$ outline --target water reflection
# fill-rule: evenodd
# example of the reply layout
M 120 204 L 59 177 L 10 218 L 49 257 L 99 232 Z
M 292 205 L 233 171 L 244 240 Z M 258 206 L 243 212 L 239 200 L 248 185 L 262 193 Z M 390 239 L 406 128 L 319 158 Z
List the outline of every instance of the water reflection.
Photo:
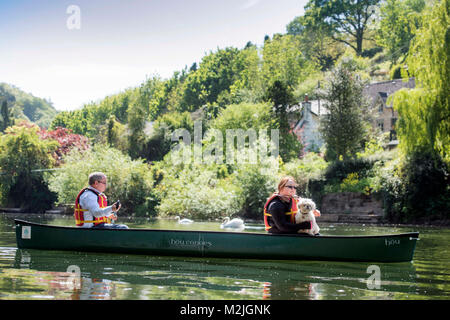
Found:
M 15 299 L 198 299 L 345 299 L 402 298 L 414 289 L 415 269 L 412 263 L 386 264 L 380 265 L 383 277 L 380 290 L 368 290 L 367 285 L 367 263 L 325 262 L 313 262 L 210 259 L 127 255 L 82 253 L 17 249 L 15 253 L 13 268 L 3 270 L 10 279 L 14 279 L 15 286 L 2 285 L 2 294 Z M 78 281 L 67 269 L 76 265 L 80 271 Z M 23 293 L 17 295 L 17 290 Z
M 450 295 L 450 255 L 448 244 L 450 233 L 447 229 L 422 229 L 413 262 L 376 264 L 380 269 L 380 289 L 368 289 L 368 263 L 346 262 L 216 259 L 90 253 L 16 249 L 13 226 L 13 218 L 0 217 L 0 299 L 70 299 L 74 300 L 127 299 L 141 300 L 146 299 L 268 299 L 309 299 L 313 300 L 330 299 L 448 299 Z M 323 225 L 322 232 L 326 234 L 376 234 L 414 231 L 418 228 L 394 228 L 363 226 Z M 192 228 L 199 230 L 219 230 L 220 222 L 197 223 L 193 226 L 178 225 L 172 220 L 136 220 L 122 222 L 137 228 L 183 229 Z M 48 224 L 71 225 L 73 219 L 62 217 L 56 219 L 44 218 Z M 43 223 L 42 218 L 35 217 L 34 221 Z M 77 267 L 80 275 L 73 272 Z

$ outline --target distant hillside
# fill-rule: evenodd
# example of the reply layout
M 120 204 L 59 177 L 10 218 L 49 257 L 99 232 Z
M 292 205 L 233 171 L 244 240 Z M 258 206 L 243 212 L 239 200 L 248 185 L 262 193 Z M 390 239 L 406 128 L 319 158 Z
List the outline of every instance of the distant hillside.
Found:
M 0 83 L 0 101 L 6 98 L 12 107 L 13 118 L 26 119 L 35 123 L 41 127 L 49 127 L 53 119 L 59 112 L 52 106 L 51 102 L 41 98 L 36 97 L 31 94 L 27 93 L 12 85 L 5 83 Z

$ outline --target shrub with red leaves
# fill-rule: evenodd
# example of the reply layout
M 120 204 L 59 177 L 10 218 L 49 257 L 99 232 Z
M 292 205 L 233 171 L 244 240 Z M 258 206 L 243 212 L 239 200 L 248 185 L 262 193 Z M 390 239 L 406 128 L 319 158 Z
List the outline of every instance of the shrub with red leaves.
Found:
M 57 141 L 61 146 L 53 153 L 53 157 L 54 157 L 58 165 L 60 165 L 62 161 L 62 157 L 68 153 L 73 149 L 76 148 L 81 151 L 89 149 L 90 147 L 89 139 L 82 135 L 72 133 L 72 130 L 62 127 L 58 127 L 54 130 L 48 131 L 42 127 L 38 132 L 40 139 L 53 139 Z

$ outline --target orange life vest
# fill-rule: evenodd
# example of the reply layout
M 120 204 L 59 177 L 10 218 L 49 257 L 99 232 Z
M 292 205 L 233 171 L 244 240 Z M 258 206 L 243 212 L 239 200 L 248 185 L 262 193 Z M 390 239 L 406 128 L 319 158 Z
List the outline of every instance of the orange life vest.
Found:
M 268 198 L 264 207 L 264 218 L 265 230 L 269 230 L 271 227 L 269 223 L 268 218 L 272 215 L 266 211 L 269 205 L 272 200 L 279 196 L 278 193 L 274 193 L 271 197 Z M 291 223 L 295 223 L 295 216 L 298 210 L 297 204 L 297 200 L 293 197 L 292 200 L 291 210 L 285 213 L 285 214 L 290 216 L 290 219 Z
M 93 192 L 97 195 L 98 201 L 100 208 L 105 208 L 107 205 L 107 199 L 105 195 L 101 193 L 97 193 L 95 190 L 88 188 L 83 188 L 79 193 L 76 198 L 75 203 L 74 215 L 76 224 L 76 226 L 83 226 L 85 222 L 86 223 L 94 223 L 94 227 L 102 223 L 110 223 L 111 219 L 110 218 L 105 216 L 101 217 L 94 217 L 94 220 L 90 221 L 85 221 L 84 218 L 84 212 L 88 211 L 87 209 L 83 209 L 79 203 L 79 199 L 82 194 L 87 190 Z

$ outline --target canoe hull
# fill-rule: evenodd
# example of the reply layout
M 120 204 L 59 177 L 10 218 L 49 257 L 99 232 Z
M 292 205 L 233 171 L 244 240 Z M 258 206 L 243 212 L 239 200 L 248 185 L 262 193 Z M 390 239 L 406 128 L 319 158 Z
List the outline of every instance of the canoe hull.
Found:
M 62 250 L 140 254 L 184 256 L 233 258 L 317 260 L 365 261 L 376 262 L 400 262 L 412 260 L 418 236 L 417 232 L 392 235 L 374 236 L 320 236 L 314 237 L 294 235 L 278 235 L 238 232 L 191 231 L 144 229 L 127 229 L 123 230 L 107 229 L 89 229 L 43 225 L 19 220 L 15 220 L 16 226 L 16 239 L 18 248 L 27 249 Z

